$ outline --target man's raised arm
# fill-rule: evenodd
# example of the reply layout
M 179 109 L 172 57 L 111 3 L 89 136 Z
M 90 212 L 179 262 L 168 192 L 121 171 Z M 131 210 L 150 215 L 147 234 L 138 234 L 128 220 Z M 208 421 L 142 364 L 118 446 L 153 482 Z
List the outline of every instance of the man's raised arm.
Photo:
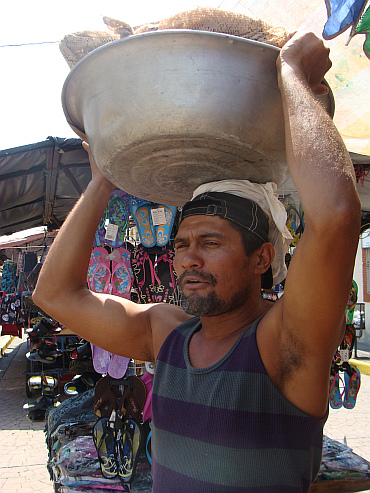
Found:
M 61 228 L 48 254 L 42 269 L 33 296 L 35 303 L 51 316 L 67 327 L 96 345 L 111 352 L 138 359 L 151 361 L 155 352 L 153 349 L 152 324 L 161 317 L 158 308 L 164 310 L 158 305 L 138 305 L 122 298 L 90 292 L 87 288 L 87 271 L 95 232 L 114 187 L 100 172 L 91 158 L 92 180 Z M 167 307 L 168 321 L 175 327 L 175 323 L 171 318 L 176 309 L 182 311 L 179 307 Z M 165 324 L 157 324 L 162 327 L 166 328 Z M 159 336 L 158 346 L 162 342 Z
M 331 119 L 318 102 L 313 99 L 312 94 L 326 93 L 327 89 L 321 82 L 325 74 L 331 66 L 329 51 L 312 32 L 295 35 L 282 49 L 277 63 L 279 87 L 281 92 L 284 112 L 287 154 L 289 170 L 299 194 L 304 209 L 305 231 L 294 253 L 286 281 L 283 308 L 284 324 L 297 335 L 309 352 L 314 347 L 318 358 L 323 355 L 328 362 L 343 337 L 344 325 L 344 312 L 351 284 L 360 228 L 360 205 L 352 162 L 339 133 Z

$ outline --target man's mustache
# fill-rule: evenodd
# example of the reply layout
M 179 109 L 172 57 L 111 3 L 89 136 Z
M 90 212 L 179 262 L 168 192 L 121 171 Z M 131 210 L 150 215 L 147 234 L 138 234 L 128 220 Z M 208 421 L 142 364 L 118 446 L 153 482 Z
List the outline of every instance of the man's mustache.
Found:
M 181 288 L 181 286 L 185 277 L 192 277 L 192 276 L 197 278 L 208 282 L 213 286 L 217 285 L 217 280 L 212 274 L 208 273 L 201 272 L 197 270 L 192 270 L 188 271 L 186 270 L 179 276 L 178 280 L 178 284 Z

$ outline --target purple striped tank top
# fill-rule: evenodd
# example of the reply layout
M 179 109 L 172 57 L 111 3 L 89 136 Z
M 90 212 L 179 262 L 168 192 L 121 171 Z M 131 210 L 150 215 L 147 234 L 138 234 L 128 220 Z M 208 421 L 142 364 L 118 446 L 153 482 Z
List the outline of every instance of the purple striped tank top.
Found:
M 308 492 L 311 484 L 320 469 L 324 421 L 314 418 L 299 410 L 282 396 L 270 380 L 260 357 L 256 340 L 256 329 L 260 319 L 251 324 L 222 359 L 210 367 L 198 369 L 191 366 L 188 353 L 188 347 L 191 336 L 202 327 L 198 318 L 193 318 L 177 327 L 167 338 L 162 346 L 157 359 L 152 398 L 153 419 L 152 442 L 153 493 L 289 493 Z

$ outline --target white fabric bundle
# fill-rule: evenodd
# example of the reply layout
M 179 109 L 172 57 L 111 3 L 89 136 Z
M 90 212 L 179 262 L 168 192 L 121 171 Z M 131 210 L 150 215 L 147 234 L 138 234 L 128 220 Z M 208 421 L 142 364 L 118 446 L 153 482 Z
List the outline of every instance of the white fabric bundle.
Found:
M 192 199 L 201 194 L 207 192 L 224 192 L 249 199 L 257 203 L 267 215 L 269 220 L 269 241 L 274 246 L 275 252 L 275 257 L 272 263 L 272 269 L 274 285 L 279 284 L 286 276 L 287 271 L 285 263 L 285 255 L 288 251 L 289 245 L 293 238 L 286 226 L 287 214 L 283 204 L 279 201 L 276 193 L 277 185 L 272 182 L 261 184 L 253 183 L 247 180 L 224 180 L 202 184 L 194 191 Z

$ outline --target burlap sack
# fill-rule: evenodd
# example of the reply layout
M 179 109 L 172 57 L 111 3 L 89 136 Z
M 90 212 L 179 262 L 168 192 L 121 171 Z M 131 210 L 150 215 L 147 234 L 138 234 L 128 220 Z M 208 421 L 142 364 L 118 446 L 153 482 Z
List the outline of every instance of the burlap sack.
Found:
M 168 29 L 185 29 L 216 32 L 233 35 L 254 40 L 276 46 L 281 48 L 288 39 L 289 35 L 288 31 L 281 27 L 275 27 L 259 19 L 250 17 L 246 15 L 229 11 L 225 11 L 214 8 L 198 8 L 193 10 L 185 11 L 160 21 L 157 25 L 159 30 Z M 142 26 L 134 30 L 134 33 L 144 32 L 146 26 Z M 155 25 L 149 25 L 151 31 Z
M 107 17 L 103 17 L 104 22 L 111 32 L 89 31 L 78 32 L 67 35 L 60 42 L 60 51 L 71 68 L 88 53 L 109 42 L 135 34 L 152 31 L 168 29 L 186 29 L 216 32 L 233 35 L 269 44 L 281 48 L 288 39 L 289 33 L 282 27 L 275 27 L 259 19 L 242 14 L 213 8 L 198 8 L 193 10 L 185 11 L 157 22 L 149 24 L 144 24 L 133 29 L 125 22 Z

